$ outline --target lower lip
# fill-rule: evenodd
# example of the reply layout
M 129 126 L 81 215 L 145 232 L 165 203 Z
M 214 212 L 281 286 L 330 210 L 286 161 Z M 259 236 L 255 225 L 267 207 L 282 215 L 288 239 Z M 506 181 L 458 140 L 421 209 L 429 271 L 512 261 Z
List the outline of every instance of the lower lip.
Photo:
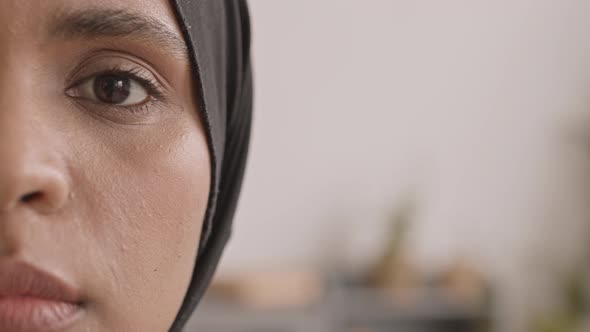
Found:
M 82 308 L 78 305 L 71 303 L 44 299 L 32 297 L 0 297 L 0 331 L 26 332 L 49 331 L 58 331 L 71 325 L 82 315 Z

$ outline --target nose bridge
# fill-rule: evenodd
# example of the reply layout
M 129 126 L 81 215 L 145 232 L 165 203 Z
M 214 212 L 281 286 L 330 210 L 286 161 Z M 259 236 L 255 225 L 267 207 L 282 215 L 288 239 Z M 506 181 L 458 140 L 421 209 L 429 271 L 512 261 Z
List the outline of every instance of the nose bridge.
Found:
M 56 140 L 52 137 L 47 121 L 43 121 L 43 114 L 47 114 L 40 107 L 48 107 L 38 96 L 34 73 L 28 72 L 29 67 L 23 64 L 11 64 L 9 60 L 0 56 L 0 63 L 4 60 L 6 65 L 0 67 L 0 212 L 9 210 L 21 205 L 34 207 L 44 212 L 49 212 L 63 203 L 67 194 L 67 181 L 59 162 L 58 152 L 52 143 Z
M 24 96 L 23 92 L 30 89 L 27 79 L 23 77 L 27 74 L 23 69 L 15 68 L 15 64 L 10 59 L 0 54 L 0 63 L 4 64 L 0 68 L 0 155 L 2 163 L 6 163 L 17 160 L 10 158 L 12 153 L 17 152 L 18 146 L 28 144 L 30 136 L 26 134 L 31 131 L 32 119 L 26 119 L 32 115 L 28 110 L 32 101 Z
M 30 91 L 33 87 L 27 76 L 26 70 L 14 68 L 16 66 L 0 56 L 0 60 L 5 60 L 4 63 L 9 62 L 0 68 L 0 87 L 0 161 L 0 170 L 6 171 L 8 168 L 12 168 L 11 164 L 15 164 L 22 163 L 21 167 L 25 166 L 25 159 L 30 159 L 27 156 L 31 155 L 31 149 L 35 148 L 35 141 L 40 140 L 35 137 L 42 134 L 35 118 L 34 103 L 31 95 L 27 96 L 26 91 Z

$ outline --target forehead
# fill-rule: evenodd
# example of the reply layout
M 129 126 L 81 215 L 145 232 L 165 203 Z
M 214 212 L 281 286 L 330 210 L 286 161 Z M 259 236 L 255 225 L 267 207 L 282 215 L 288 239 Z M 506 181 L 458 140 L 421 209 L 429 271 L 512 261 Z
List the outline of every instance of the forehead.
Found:
M 163 0 L 49 0 L 0 0 L 0 19 L 3 29 L 0 29 L 0 38 L 7 37 L 6 34 L 15 35 L 21 35 L 25 34 L 36 35 L 41 35 L 54 20 L 61 15 L 73 12 L 79 12 L 91 9 L 123 10 L 145 16 L 156 18 L 164 24 L 173 29 L 178 31 L 174 14 L 171 7 L 167 1 Z

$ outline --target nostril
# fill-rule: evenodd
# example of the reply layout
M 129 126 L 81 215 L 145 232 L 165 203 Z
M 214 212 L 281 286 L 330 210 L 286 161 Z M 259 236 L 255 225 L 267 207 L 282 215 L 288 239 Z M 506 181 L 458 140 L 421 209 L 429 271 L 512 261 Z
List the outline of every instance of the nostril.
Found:
M 14 210 L 30 210 L 40 214 L 46 215 L 51 214 L 61 209 L 69 199 L 69 182 L 67 178 L 65 166 L 58 165 L 59 167 L 40 165 L 36 163 L 19 163 L 15 166 L 11 166 L 4 172 L 4 159 L 0 158 L 0 215 L 6 212 Z
M 20 200 L 21 202 L 26 203 L 37 200 L 40 198 L 41 198 L 42 194 L 41 192 L 32 192 L 22 196 Z

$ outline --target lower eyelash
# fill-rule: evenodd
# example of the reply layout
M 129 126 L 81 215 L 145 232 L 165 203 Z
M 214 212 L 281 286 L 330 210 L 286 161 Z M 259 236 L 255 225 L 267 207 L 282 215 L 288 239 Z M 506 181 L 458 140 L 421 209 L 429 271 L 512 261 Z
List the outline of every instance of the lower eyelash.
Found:
M 136 125 L 153 122 L 151 120 L 145 123 L 145 119 L 154 119 L 160 116 L 164 106 L 159 101 L 154 98 L 149 98 L 151 99 L 142 104 L 130 106 L 121 106 L 99 103 L 87 100 L 74 100 L 75 104 L 83 110 L 87 111 L 92 115 L 96 115 L 99 119 L 120 124 L 138 124 Z

